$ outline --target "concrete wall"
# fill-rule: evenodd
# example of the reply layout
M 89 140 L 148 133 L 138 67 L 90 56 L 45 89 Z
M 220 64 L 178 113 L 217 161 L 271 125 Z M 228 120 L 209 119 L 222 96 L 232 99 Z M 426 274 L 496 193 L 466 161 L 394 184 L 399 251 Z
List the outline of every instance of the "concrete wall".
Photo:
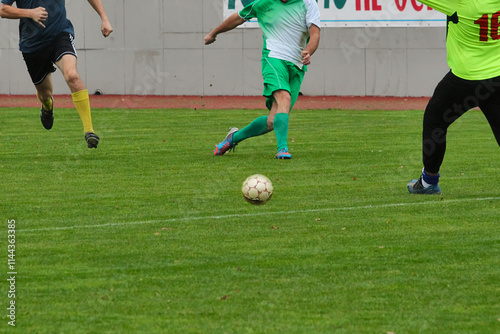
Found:
M 262 88 L 260 69 L 260 58 L 262 42 L 260 29 L 238 29 L 219 36 L 215 45 L 203 46 L 203 36 L 222 21 L 222 0 L 146 0 L 142 1 L 122 0 L 103 0 L 109 18 L 115 30 L 110 38 L 104 39 L 100 34 L 100 19 L 86 1 L 66 0 L 68 15 L 75 27 L 77 48 L 79 56 L 79 71 L 90 92 L 100 89 L 106 94 L 205 95 L 260 95 Z M 444 28 L 323 28 L 321 43 L 303 83 L 302 91 L 306 95 L 430 96 L 436 84 L 447 71 Z M 18 21 L 2 19 L 0 23 L 0 94 L 32 94 L 34 91 L 18 48 Z M 59 72 L 54 75 L 55 94 L 70 93 Z

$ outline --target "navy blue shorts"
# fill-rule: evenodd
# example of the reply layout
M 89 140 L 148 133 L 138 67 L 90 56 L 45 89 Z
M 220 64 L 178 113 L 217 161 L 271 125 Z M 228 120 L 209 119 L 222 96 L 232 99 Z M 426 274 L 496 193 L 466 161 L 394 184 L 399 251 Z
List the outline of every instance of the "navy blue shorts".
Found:
M 45 47 L 44 49 L 38 52 L 30 53 L 22 53 L 29 73 L 33 83 L 36 85 L 41 84 L 48 74 L 56 71 L 54 64 L 61 59 L 64 55 L 69 54 L 78 57 L 74 43 L 74 39 L 71 34 L 64 32 L 57 36 L 53 42 Z

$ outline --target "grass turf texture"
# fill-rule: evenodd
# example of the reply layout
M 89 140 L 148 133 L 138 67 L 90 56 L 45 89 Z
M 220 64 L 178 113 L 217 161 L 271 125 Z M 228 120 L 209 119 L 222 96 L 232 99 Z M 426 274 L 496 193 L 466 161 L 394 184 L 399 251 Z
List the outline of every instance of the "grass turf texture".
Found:
M 7 279 L 7 220 L 16 220 L 16 328 L 24 333 L 447 333 L 492 333 L 500 331 L 500 264 L 498 212 L 498 147 L 484 118 L 478 110 L 467 113 L 450 128 L 448 152 L 441 170 L 443 196 L 408 195 L 405 183 L 419 176 L 421 168 L 420 146 L 422 111 L 295 111 L 291 118 L 288 143 L 294 158 L 288 162 L 273 159 L 277 143 L 272 133 L 240 143 L 234 152 L 221 157 L 211 156 L 214 145 L 222 139 L 230 125 L 242 127 L 262 111 L 124 110 L 93 110 L 94 125 L 102 140 L 97 150 L 87 150 L 75 110 L 57 109 L 52 131 L 43 130 L 36 110 L 2 109 L 0 144 L 0 172 L 2 176 L 1 218 L 4 222 L 1 248 L 4 254 L 3 277 Z M 259 172 L 272 179 L 276 191 L 271 201 L 263 206 L 251 206 L 241 197 L 240 188 L 245 177 Z M 8 301 L 4 293 L 3 311 L 7 316 Z M 6 316 L 0 332 L 8 329 Z

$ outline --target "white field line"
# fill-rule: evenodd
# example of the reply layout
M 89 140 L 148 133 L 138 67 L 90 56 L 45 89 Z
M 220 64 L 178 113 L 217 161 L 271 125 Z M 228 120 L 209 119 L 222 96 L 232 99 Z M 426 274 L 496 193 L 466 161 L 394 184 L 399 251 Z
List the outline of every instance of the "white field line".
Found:
M 402 207 L 426 205 L 442 204 L 453 203 L 500 200 L 500 197 L 486 197 L 484 198 L 454 199 L 450 200 L 403 203 L 395 203 L 376 205 L 356 206 L 346 207 L 330 208 L 310 209 L 286 211 L 270 212 L 225 215 L 205 216 L 192 217 L 176 218 L 160 220 L 139 221 L 133 222 L 108 223 L 89 225 L 80 225 L 60 227 L 50 227 L 30 229 L 19 229 L 18 232 L 29 232 L 52 231 L 78 229 L 111 227 L 137 225 L 163 223 L 170 223 L 186 221 L 209 220 L 230 219 L 234 218 L 279 215 L 302 213 L 327 212 L 338 211 L 350 211 L 376 209 L 395 207 Z

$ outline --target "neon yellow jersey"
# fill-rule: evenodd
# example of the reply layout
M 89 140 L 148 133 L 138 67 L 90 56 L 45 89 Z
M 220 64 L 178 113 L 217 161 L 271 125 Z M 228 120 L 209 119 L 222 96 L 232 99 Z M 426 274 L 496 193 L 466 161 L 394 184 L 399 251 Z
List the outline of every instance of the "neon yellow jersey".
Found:
M 500 0 L 419 0 L 423 3 L 448 15 L 452 15 L 456 12 L 459 20 L 458 24 L 449 23 L 447 41 L 447 55 L 448 64 L 454 74 L 459 77 L 468 80 L 482 80 L 500 76 Z

